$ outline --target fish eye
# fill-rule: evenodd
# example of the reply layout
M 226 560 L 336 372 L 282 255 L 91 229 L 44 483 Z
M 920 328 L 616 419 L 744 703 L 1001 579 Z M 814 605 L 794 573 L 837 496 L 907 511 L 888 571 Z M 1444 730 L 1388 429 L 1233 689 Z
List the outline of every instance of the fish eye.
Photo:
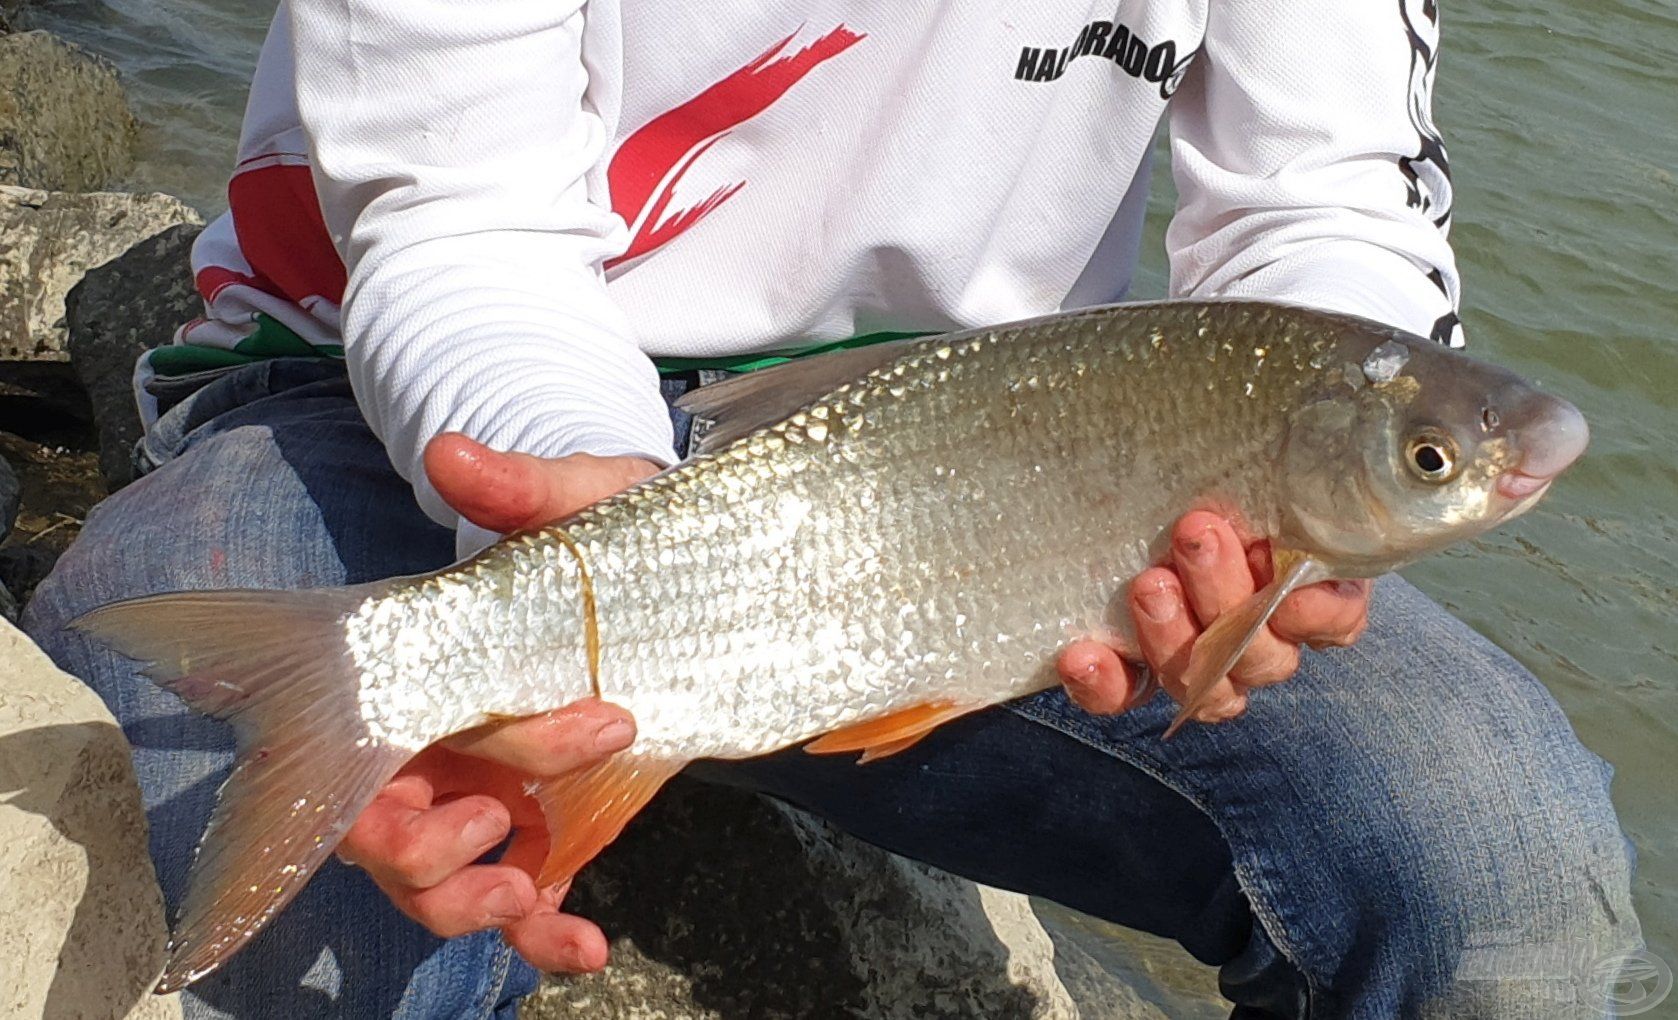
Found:
M 1454 439 L 1445 433 L 1433 430 L 1426 430 L 1411 438 L 1406 447 L 1405 456 L 1406 465 L 1417 478 L 1431 484 L 1442 484 L 1454 478 L 1458 472 L 1458 449 Z

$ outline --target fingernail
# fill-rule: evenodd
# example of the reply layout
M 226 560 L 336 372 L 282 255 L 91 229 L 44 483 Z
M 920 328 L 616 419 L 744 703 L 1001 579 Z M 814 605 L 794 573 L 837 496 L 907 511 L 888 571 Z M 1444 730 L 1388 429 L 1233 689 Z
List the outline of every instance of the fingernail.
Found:
M 504 883 L 495 887 L 484 897 L 482 904 L 487 916 L 487 922 L 492 925 L 506 924 L 519 919 L 523 915 L 516 891 L 510 883 Z
M 606 723 L 594 733 L 594 749 L 601 753 L 609 753 L 621 750 L 629 746 L 633 739 L 635 731 L 631 723 L 621 719 Z
M 1218 539 L 1214 529 L 1208 525 L 1199 534 L 1181 537 L 1177 543 L 1177 549 L 1185 561 L 1197 567 L 1209 567 L 1215 562 L 1218 551 Z
M 1354 580 L 1338 580 L 1333 582 L 1336 593 L 1342 597 L 1353 598 L 1362 595 L 1364 590 L 1362 581 Z
M 564 937 L 557 946 L 564 970 L 569 973 L 582 974 L 598 969 L 598 965 L 589 958 L 591 954 L 584 952 L 584 942 L 576 937 Z
M 1142 612 L 1152 623 L 1161 624 L 1173 622 L 1180 612 L 1180 600 L 1176 592 L 1162 585 L 1155 590 L 1141 593 L 1138 597 L 1139 606 Z
M 493 812 L 483 812 L 471 818 L 463 827 L 461 833 L 462 841 L 467 845 L 487 849 L 500 841 L 504 836 L 506 831 L 501 821 Z

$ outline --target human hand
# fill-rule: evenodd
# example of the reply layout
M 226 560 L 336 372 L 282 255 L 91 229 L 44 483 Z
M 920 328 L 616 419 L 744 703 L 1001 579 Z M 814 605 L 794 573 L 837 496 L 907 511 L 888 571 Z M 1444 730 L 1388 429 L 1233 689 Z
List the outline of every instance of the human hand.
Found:
M 537 969 L 578 973 L 603 967 L 607 956 L 606 938 L 592 922 L 559 911 L 567 886 L 538 889 L 534 882 L 549 845 L 542 811 L 526 790 L 530 783 L 595 764 L 631 744 L 634 724 L 624 710 L 590 698 L 548 714 L 472 730 L 421 751 L 377 796 L 344 837 L 338 856 L 365 869 L 399 909 L 441 938 L 498 927 L 510 945 Z M 583 455 L 547 460 L 521 454 L 497 453 L 456 433 L 435 437 L 424 453 L 430 482 L 450 505 L 478 526 L 502 533 L 540 526 L 573 513 L 657 471 L 657 465 L 631 458 L 600 458 Z M 473 863 L 512 835 L 502 859 L 492 864 Z
M 592 922 L 559 911 L 569 883 L 539 890 L 534 881 L 549 847 L 546 826 L 540 807 L 526 791 L 526 784 L 595 764 L 632 743 L 635 728 L 626 711 L 591 698 L 551 713 L 471 730 L 421 751 L 375 798 L 344 837 L 337 854 L 346 861 L 364 869 L 400 910 L 439 937 L 449 938 L 498 927 L 509 944 L 538 970 L 581 973 L 599 969 L 607 961 L 607 939 Z M 473 863 L 512 835 L 512 839 L 498 863 Z
M 1116 649 L 1095 639 L 1076 642 L 1062 651 L 1056 665 L 1070 697 L 1087 711 L 1110 715 L 1139 703 L 1147 693 L 1122 653 L 1143 657 L 1164 689 L 1181 704 L 1187 697 L 1182 678 L 1194 643 L 1208 625 L 1271 581 L 1273 572 L 1268 542 L 1244 542 L 1229 520 L 1205 510 L 1186 514 L 1173 528 L 1171 564 L 1145 570 L 1131 585 L 1128 600 L 1140 649 Z M 1351 645 L 1366 628 L 1369 587 L 1366 581 L 1329 581 L 1303 587 L 1289 595 L 1195 718 L 1205 723 L 1231 719 L 1246 710 L 1248 689 L 1279 683 L 1297 671 L 1301 644 L 1316 648 Z

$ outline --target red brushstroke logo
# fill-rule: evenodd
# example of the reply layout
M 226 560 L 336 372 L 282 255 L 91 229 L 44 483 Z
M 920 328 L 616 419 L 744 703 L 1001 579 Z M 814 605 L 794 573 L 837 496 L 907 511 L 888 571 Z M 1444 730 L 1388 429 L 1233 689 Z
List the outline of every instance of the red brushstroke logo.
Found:
M 785 52 L 797 33 L 786 36 L 743 67 L 677 107 L 654 118 L 627 138 L 614 154 L 607 172 L 613 208 L 634 230 L 632 242 L 624 254 L 606 263 L 608 268 L 646 254 L 671 241 L 729 200 L 745 186 L 745 180 L 720 187 L 698 204 L 670 214 L 668 208 L 678 183 L 703 153 L 732 130 L 768 108 L 815 67 L 841 53 L 865 37 L 842 25 L 794 53 Z

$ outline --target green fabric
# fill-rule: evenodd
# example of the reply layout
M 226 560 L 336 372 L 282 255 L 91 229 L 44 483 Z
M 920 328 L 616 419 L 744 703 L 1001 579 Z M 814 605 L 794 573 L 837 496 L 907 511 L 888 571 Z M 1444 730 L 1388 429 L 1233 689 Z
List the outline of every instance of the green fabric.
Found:
M 343 357 L 342 345 L 312 345 L 291 329 L 279 321 L 263 313 L 257 313 L 255 317 L 257 328 L 234 347 L 235 352 L 258 357 L 307 357 L 314 356 Z
M 343 357 L 342 345 L 312 345 L 281 322 L 263 313 L 256 313 L 257 328 L 232 349 L 190 345 L 170 345 L 151 350 L 146 357 L 154 373 L 162 377 L 178 377 L 202 371 L 238 366 L 274 357 L 300 356 L 305 357 Z
M 154 349 L 147 355 L 152 369 L 158 376 L 171 377 L 246 364 L 272 357 L 343 357 L 342 345 L 313 345 L 279 321 L 263 313 L 256 313 L 257 328 L 232 349 L 190 345 L 172 345 Z M 788 354 L 750 354 L 710 358 L 654 358 L 659 374 L 668 375 L 703 369 L 723 370 L 744 373 L 783 364 L 799 358 L 839 350 L 929 335 L 930 331 L 883 331 L 831 342 Z
M 882 331 L 832 342 L 784 355 L 749 354 L 714 358 L 657 358 L 653 360 L 662 376 L 703 369 L 731 371 L 745 373 L 786 363 L 804 357 L 844 349 L 867 346 L 902 339 L 931 335 L 931 331 Z
M 243 355 L 227 349 L 186 345 L 172 345 L 153 349 L 147 353 L 147 360 L 154 373 L 161 377 L 174 377 L 187 375 L 201 371 L 247 364 L 261 359 L 255 356 Z

